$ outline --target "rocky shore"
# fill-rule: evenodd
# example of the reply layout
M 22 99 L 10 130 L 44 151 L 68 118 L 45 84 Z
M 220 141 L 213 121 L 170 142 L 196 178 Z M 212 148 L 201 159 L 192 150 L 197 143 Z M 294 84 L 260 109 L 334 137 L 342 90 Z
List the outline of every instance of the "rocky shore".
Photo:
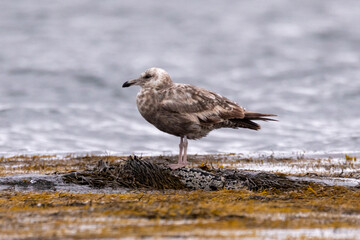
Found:
M 99 239 L 120 238 L 136 239 L 140 238 L 159 239 L 218 239 L 241 238 L 266 239 L 355 239 L 360 233 L 360 211 L 359 164 L 355 157 L 348 156 L 343 158 L 333 159 L 297 157 L 291 158 L 265 157 L 247 158 L 240 155 L 229 154 L 225 155 L 206 155 L 191 156 L 190 166 L 172 171 L 167 167 L 169 163 L 176 161 L 176 157 L 158 156 L 151 157 L 91 156 L 61 156 L 51 155 L 4 157 L 0 159 L 0 239 L 51 239 L 93 238 Z M 307 169 L 307 172 L 299 173 L 301 169 Z M 259 165 L 263 170 L 257 170 Z

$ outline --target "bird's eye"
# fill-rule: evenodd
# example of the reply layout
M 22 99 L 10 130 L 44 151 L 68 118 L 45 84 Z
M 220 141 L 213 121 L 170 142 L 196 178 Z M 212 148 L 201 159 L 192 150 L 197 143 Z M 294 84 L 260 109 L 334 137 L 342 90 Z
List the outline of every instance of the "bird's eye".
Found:
M 151 78 L 151 76 L 152 75 L 148 74 L 143 77 L 146 79 Z

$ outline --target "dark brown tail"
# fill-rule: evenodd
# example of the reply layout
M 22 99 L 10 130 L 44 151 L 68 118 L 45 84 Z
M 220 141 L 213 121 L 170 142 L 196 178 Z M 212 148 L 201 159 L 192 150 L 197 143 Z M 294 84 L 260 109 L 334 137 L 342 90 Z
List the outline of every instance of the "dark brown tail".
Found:
M 272 114 L 261 113 L 251 112 L 245 112 L 245 117 L 244 117 L 245 119 L 254 120 L 271 121 L 278 121 L 278 120 L 270 118 L 266 118 L 269 117 L 275 117 L 278 115 Z
M 273 114 L 269 114 L 250 112 L 245 112 L 245 117 L 242 119 L 237 119 L 239 118 L 233 119 L 228 119 L 232 122 L 235 123 L 237 127 L 246 128 L 248 128 L 254 130 L 258 130 L 262 127 L 260 125 L 252 121 L 252 120 L 271 121 L 277 121 L 276 119 L 268 118 L 269 117 L 273 117 L 278 116 Z

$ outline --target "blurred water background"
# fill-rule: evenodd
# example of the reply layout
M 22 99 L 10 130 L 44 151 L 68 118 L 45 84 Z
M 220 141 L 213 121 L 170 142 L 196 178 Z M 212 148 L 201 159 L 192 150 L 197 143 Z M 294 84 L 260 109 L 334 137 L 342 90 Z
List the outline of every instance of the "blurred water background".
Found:
M 72 152 L 109 151 L 124 153 L 177 153 L 179 138 L 161 132 L 144 120 L 137 111 L 135 100 L 138 87 L 121 89 L 122 83 L 136 77 L 147 68 L 155 66 L 166 69 L 174 81 L 192 84 L 215 91 L 233 100 L 250 110 L 278 114 L 280 122 L 263 123 L 261 131 L 224 129 L 213 131 L 207 138 L 189 143 L 189 153 L 250 152 L 273 151 L 289 152 L 300 151 L 346 152 L 357 151 L 360 143 L 360 1 L 314 0 L 229 1 L 201 0 L 196 1 L 96 0 L 63 0 L 59 1 L 37 0 L 0 0 L 0 153 Z

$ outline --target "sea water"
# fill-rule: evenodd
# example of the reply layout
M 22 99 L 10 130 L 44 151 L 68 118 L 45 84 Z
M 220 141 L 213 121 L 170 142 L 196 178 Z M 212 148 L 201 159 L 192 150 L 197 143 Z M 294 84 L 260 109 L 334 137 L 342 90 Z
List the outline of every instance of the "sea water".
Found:
M 277 152 L 319 151 L 324 152 L 355 152 L 360 148 L 360 2 L 356 0 L 343 1 L 283 0 L 259 1 L 165 1 L 127 0 L 123 1 L 71 0 L 54 1 L 40 0 L 1 0 L 0 8 L 0 153 L 86 152 L 149 153 L 177 153 L 179 139 L 158 130 L 143 119 L 137 110 L 135 100 L 139 87 L 121 88 L 124 82 L 138 77 L 145 69 L 155 66 L 167 70 L 175 82 L 192 84 L 214 91 L 236 102 L 251 111 L 277 114 L 279 122 L 262 123 L 261 131 L 225 129 L 213 131 L 204 139 L 189 142 L 189 153 L 250 152 L 272 151 Z

